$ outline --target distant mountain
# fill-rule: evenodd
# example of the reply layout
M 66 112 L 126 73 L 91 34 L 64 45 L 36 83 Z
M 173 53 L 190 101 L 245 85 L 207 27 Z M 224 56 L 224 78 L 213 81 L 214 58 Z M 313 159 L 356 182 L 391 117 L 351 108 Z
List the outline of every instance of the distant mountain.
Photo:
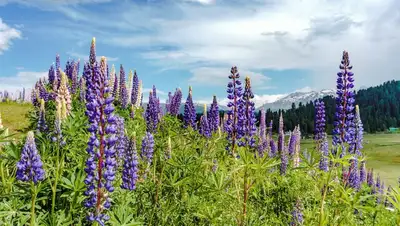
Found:
M 282 97 L 275 101 L 270 103 L 266 103 L 257 109 L 261 109 L 263 108 L 267 110 L 268 109 L 272 109 L 270 110 L 275 111 L 281 109 L 282 109 L 286 110 L 291 108 L 293 103 L 295 103 L 297 108 L 300 102 L 304 104 L 326 96 L 335 96 L 336 90 L 326 89 L 318 92 L 317 91 L 303 92 L 295 92 L 283 97 Z

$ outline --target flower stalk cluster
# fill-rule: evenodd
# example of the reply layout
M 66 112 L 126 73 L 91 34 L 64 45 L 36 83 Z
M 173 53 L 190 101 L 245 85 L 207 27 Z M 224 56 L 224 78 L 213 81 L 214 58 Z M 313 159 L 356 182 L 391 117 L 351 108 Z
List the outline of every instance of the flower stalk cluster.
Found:
M 187 99 L 185 103 L 184 110 L 184 123 L 185 127 L 190 127 L 194 129 L 196 129 L 196 112 L 192 97 L 192 88 L 190 85 L 189 89 L 189 93 Z

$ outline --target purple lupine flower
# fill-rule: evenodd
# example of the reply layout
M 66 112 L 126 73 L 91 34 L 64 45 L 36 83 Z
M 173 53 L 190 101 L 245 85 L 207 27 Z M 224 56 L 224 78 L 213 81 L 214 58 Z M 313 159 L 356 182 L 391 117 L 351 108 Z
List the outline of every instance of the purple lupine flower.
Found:
M 90 51 L 89 60 L 89 66 L 93 67 L 96 63 L 97 65 L 96 56 L 96 48 L 95 39 L 93 36 L 91 43 Z
M 283 121 L 283 117 L 281 112 L 279 120 L 278 138 L 278 151 L 281 152 L 284 148 L 284 130 L 283 125 L 284 127 Z
M 303 217 L 302 209 L 300 200 L 298 198 L 296 202 L 296 203 L 292 212 L 292 220 L 290 224 L 290 226 L 298 226 L 302 225 L 304 220 Z
M 59 54 L 56 54 L 56 59 L 55 66 L 56 76 L 55 80 L 56 79 L 53 85 L 53 91 L 54 91 L 58 90 L 59 84 L 60 86 L 61 76 L 60 71 L 61 67 L 60 58 Z
M 360 187 L 360 178 L 359 171 L 358 162 L 357 158 L 352 158 L 350 161 L 349 173 L 348 177 L 349 185 L 353 188 L 358 190 Z
M 374 186 L 375 186 L 373 189 L 373 193 L 375 193 L 379 192 L 379 190 L 381 186 L 380 175 L 378 174 L 376 178 L 376 182 Z M 378 204 L 379 202 L 379 198 L 377 202 Z
M 172 97 L 169 108 L 169 113 L 174 116 L 177 116 L 179 113 L 180 108 L 182 100 L 182 92 L 180 88 L 177 88 L 173 96 Z
M 45 117 L 45 101 L 42 99 L 40 99 L 40 106 L 38 122 L 37 126 L 37 130 L 43 133 L 47 132 L 48 128 Z
M 355 154 L 361 156 L 362 154 L 360 150 L 363 148 L 363 125 L 361 120 L 360 113 L 358 105 L 356 105 L 355 110 L 356 108 L 354 120 L 355 128 L 355 144 L 354 142 L 355 148 L 354 146 Z
M 153 85 L 152 90 L 153 95 L 156 99 L 157 98 L 157 94 L 155 85 Z
M 320 160 L 319 165 L 320 170 L 322 170 L 326 172 L 329 170 L 328 161 L 329 149 L 327 135 L 328 134 L 324 133 L 320 147 L 321 156 Z
M 114 74 L 114 78 L 113 91 L 113 95 L 114 99 L 117 99 L 115 100 L 119 99 L 119 85 L 118 78 L 116 74 Z
M 278 152 L 277 147 L 275 141 L 272 139 L 270 139 L 270 148 L 269 157 L 273 158 L 274 157 L 277 155 L 277 150 Z
M 196 129 L 196 112 L 195 107 L 193 103 L 192 94 L 192 89 L 193 88 L 189 87 L 189 93 L 187 99 L 185 103 L 184 110 L 184 123 L 185 127 L 191 127 L 194 129 Z
M 240 142 L 239 144 L 245 146 L 251 147 L 251 148 L 255 147 L 255 140 L 254 136 L 256 133 L 257 129 L 255 123 L 256 123 L 255 110 L 254 103 L 252 100 L 254 97 L 254 95 L 251 88 L 250 78 L 246 76 L 245 81 L 245 87 L 244 92 L 242 97 L 244 110 L 244 116 L 243 114 L 244 123 L 243 128 L 244 128 L 243 132 L 244 142 Z
M 54 65 L 52 64 L 49 69 L 48 74 L 48 79 L 49 83 L 53 89 L 54 85 L 54 84 L 56 80 L 56 73 L 54 69 Z M 53 91 L 55 91 L 54 89 Z
M 367 176 L 365 161 L 361 161 L 361 164 L 359 172 L 360 176 L 360 181 L 361 183 L 366 182 Z
M 142 147 L 140 155 L 141 155 L 142 160 L 146 161 L 149 167 L 151 165 L 153 157 L 154 147 L 154 140 L 153 136 L 150 132 L 146 132 L 146 134 L 143 139 L 142 142 Z
M 111 200 L 108 193 L 114 192 L 113 182 L 115 178 L 115 169 L 117 163 L 115 157 L 116 152 L 115 147 L 117 139 L 116 135 L 117 130 L 115 124 L 117 120 L 113 113 L 114 109 L 113 102 L 113 98 L 109 93 L 110 90 L 108 86 L 106 76 L 97 63 L 94 56 L 95 49 L 91 48 L 90 64 L 86 68 L 84 73 L 87 89 L 87 93 L 86 114 L 88 117 L 90 125 L 88 129 L 90 136 L 88 144 L 87 152 L 89 156 L 86 162 L 86 166 L 85 171 L 87 175 L 84 181 L 88 188 L 84 193 L 87 197 L 84 203 L 85 207 L 91 210 L 88 216 L 88 221 L 97 221 L 100 225 L 104 225 L 104 221 L 106 221 L 110 218 L 103 212 L 111 207 Z M 92 42 L 92 48 L 94 45 L 94 38 Z
M 61 111 L 62 105 L 60 101 L 56 101 L 56 116 L 54 122 L 54 133 L 52 137 L 52 141 L 55 142 L 57 142 L 60 146 L 64 146 L 66 143 L 63 137 L 61 127 Z
M 266 132 L 266 115 L 265 110 L 266 109 L 262 108 L 260 114 L 261 114 L 260 117 L 259 136 L 258 153 L 260 157 L 263 157 L 266 150 L 268 146 L 268 142 Z
M 79 81 L 80 86 L 79 84 L 80 97 L 79 95 L 81 101 L 85 102 L 86 91 L 85 78 L 83 77 L 81 77 Z
M 36 108 L 39 104 L 38 97 L 36 88 L 33 88 L 31 92 L 31 102 Z M 7 99 L 6 94 L 6 90 L 4 93 L 4 97 L 3 97 L 5 101 Z
M 124 189 L 131 190 L 131 191 L 136 189 L 136 184 L 138 177 L 138 170 L 139 172 L 138 164 L 138 160 L 136 148 L 136 143 L 135 138 L 131 138 L 129 142 L 129 146 L 124 154 L 124 161 L 122 173 L 122 183 L 121 188 Z
M 136 72 L 136 70 L 135 69 L 132 81 L 132 87 L 131 98 L 130 96 L 131 100 L 131 104 L 133 105 L 136 105 L 137 100 L 138 102 L 139 88 L 139 81 L 138 76 Z
M 208 118 L 207 117 L 207 107 L 205 103 L 204 106 L 204 112 L 200 119 L 200 128 L 199 133 L 207 138 L 210 138 L 211 136 L 211 132 Z
M 74 93 L 75 93 L 78 86 L 78 74 L 79 60 L 78 62 L 74 62 L 74 64 L 72 66 L 71 84 L 71 92 Z
M 119 116 L 116 116 L 116 138 L 117 136 L 116 149 L 117 155 L 121 160 L 124 155 L 125 150 L 127 145 L 127 139 L 125 133 L 124 118 Z
M 374 182 L 374 178 L 373 169 L 370 169 L 368 174 L 367 177 L 367 183 L 369 187 L 373 188 L 374 184 L 375 184 Z
M 230 108 L 227 112 L 228 117 L 227 117 L 225 130 L 227 133 L 228 146 L 225 148 L 233 154 L 235 154 L 235 147 L 237 144 L 239 139 L 241 138 L 239 132 L 238 118 L 240 117 L 239 113 L 240 103 L 241 105 L 242 91 L 241 82 L 239 79 L 240 75 L 239 74 L 236 66 L 231 68 L 231 73 L 229 76 L 230 81 L 227 86 L 227 90 L 229 102 L 228 101 L 227 107 Z
M 288 152 L 289 156 L 293 157 L 292 156 L 294 155 L 296 143 L 297 138 L 294 132 L 295 131 L 291 132 L 288 145 Z
M 281 175 L 285 175 L 287 170 L 288 164 L 288 152 L 287 147 L 283 147 L 283 149 L 280 153 L 281 163 L 280 167 L 280 171 Z
M 120 73 L 119 90 L 119 100 L 121 104 L 122 108 L 126 108 L 128 103 L 128 92 L 126 87 L 125 76 L 125 72 L 123 67 L 121 63 L 120 68 Z
M 36 185 L 39 181 L 43 181 L 45 177 L 45 172 L 43 168 L 43 164 L 40 156 L 36 147 L 34 136 L 34 134 L 31 130 L 27 135 L 26 142 L 22 150 L 20 159 L 17 163 L 16 168 L 17 166 L 16 179 L 25 182 L 32 182 Z
M 333 135 L 333 145 L 337 145 L 347 143 L 349 144 L 349 153 L 353 154 L 354 150 L 354 137 L 355 133 L 354 124 L 354 104 L 355 100 L 354 98 L 355 94 L 353 90 L 354 86 L 353 72 L 349 71 L 353 68 L 351 67 L 347 51 L 343 51 L 342 61 L 340 67 L 341 71 L 337 73 L 338 77 L 337 82 L 336 112 L 335 115 Z M 345 150 L 343 147 L 342 150 L 341 156 L 345 155 Z
M 213 99 L 213 101 L 210 107 L 210 110 L 208 114 L 208 118 L 211 131 L 213 132 L 217 131 L 220 123 L 219 110 L 218 101 L 217 103 L 217 98 L 214 94 Z
M 160 120 L 159 115 L 159 106 L 158 101 L 154 96 L 152 92 L 153 91 L 150 91 L 149 96 L 149 101 L 145 112 L 145 116 L 147 129 L 148 132 L 154 133 L 157 131 L 157 127 Z
M 37 83 L 37 89 L 39 92 L 39 97 L 40 99 L 44 99 L 44 101 L 48 101 L 49 97 L 49 95 L 44 84 L 42 80 L 40 79 Z
M 323 101 L 317 100 L 314 105 L 315 107 L 315 120 L 314 125 L 315 123 L 314 130 L 314 140 L 318 141 L 317 142 L 322 140 L 324 138 L 325 132 L 325 105 Z

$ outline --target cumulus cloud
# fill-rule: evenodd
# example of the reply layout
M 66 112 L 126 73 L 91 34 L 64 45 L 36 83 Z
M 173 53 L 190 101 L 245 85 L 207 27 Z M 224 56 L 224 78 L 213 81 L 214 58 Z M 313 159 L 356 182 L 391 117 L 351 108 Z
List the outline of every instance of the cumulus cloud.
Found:
M 21 38 L 21 31 L 11 27 L 6 24 L 2 21 L 2 18 L 0 18 L 0 55 L 3 54 L 4 51 L 8 50 L 11 44 L 12 44 L 12 40 Z
M 24 71 L 20 71 L 14 76 L 4 77 L 0 77 L 0 82 L 2 89 L 7 90 L 12 92 L 23 89 L 22 88 L 22 87 L 29 88 L 33 87 L 37 80 L 41 78 L 46 78 L 48 74 L 48 72 L 42 72 Z

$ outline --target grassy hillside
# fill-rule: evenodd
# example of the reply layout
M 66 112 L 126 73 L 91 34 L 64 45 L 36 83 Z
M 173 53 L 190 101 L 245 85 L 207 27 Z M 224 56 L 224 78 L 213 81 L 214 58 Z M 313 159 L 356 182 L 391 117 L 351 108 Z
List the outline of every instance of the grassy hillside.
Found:
M 21 133 L 24 133 L 29 124 L 27 117 L 26 117 L 29 111 L 32 107 L 32 105 L 30 104 L 20 104 L 13 102 L 5 103 L 7 102 L 0 102 L 0 112 L 2 120 L 2 122 L 4 127 L 9 128 L 9 133 L 12 134 L 16 133 L 17 138 Z

